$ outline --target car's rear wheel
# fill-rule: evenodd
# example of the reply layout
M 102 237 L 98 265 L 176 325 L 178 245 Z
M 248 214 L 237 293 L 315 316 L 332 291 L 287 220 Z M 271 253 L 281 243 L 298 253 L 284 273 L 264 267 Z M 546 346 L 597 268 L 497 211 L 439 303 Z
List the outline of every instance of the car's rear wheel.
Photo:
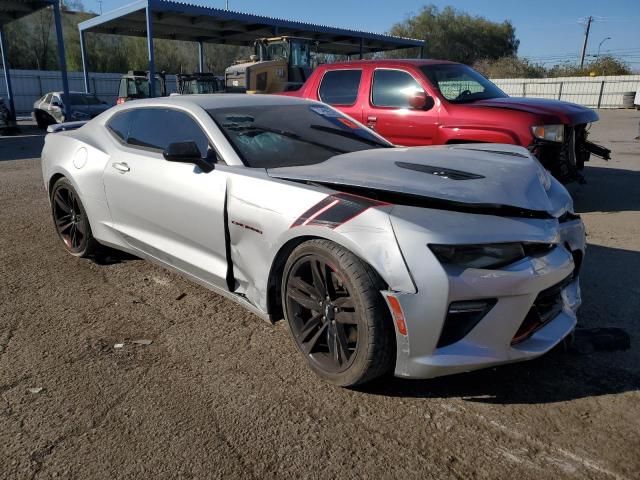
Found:
M 56 181 L 51 190 L 51 202 L 52 214 L 56 230 L 66 249 L 72 255 L 80 257 L 85 257 L 93 254 L 96 252 L 98 245 L 92 234 L 88 217 L 84 208 L 76 191 L 68 179 L 63 177 Z
M 339 386 L 352 386 L 369 381 L 390 371 L 394 365 L 395 355 L 395 334 L 388 309 L 380 291 L 384 286 L 377 273 L 354 254 L 334 243 L 324 240 L 311 240 L 300 245 L 291 254 L 285 266 L 282 285 L 284 312 L 294 340 L 313 371 L 326 380 Z
M 48 115 L 45 114 L 39 111 L 35 114 L 37 126 L 40 129 L 47 129 L 48 125 L 52 124 L 51 123 L 49 119 Z

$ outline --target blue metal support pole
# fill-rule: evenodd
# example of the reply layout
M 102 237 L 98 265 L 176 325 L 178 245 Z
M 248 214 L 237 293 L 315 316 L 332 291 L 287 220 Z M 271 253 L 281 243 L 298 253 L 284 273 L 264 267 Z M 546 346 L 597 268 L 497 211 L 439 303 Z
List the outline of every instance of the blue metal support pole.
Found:
M 198 49 L 199 67 L 199 71 L 200 73 L 204 72 L 205 64 L 204 51 L 204 47 L 203 43 L 200 39 L 198 42 Z
M 8 105 L 12 119 L 15 120 L 16 116 L 13 94 L 10 76 L 10 67 L 8 62 L 7 49 L 6 50 L 4 31 L 0 25 L 0 51 L 2 59 L 8 100 Z
M 59 67 L 61 72 L 63 87 L 63 92 L 65 100 L 63 102 L 63 111 L 66 122 L 71 115 L 71 111 L 69 103 L 69 88 L 67 72 L 66 59 L 62 26 L 60 7 L 60 2 L 56 0 L 53 4 L 54 14 L 59 61 Z
M 82 64 L 83 68 L 83 72 L 85 91 L 86 93 L 90 93 L 90 87 L 89 76 L 88 63 L 86 51 L 85 38 L 85 31 L 80 30 L 79 34 L 81 55 Z
M 146 9 L 146 16 L 147 38 L 149 68 L 149 93 L 150 97 L 155 97 L 155 61 L 154 56 L 153 33 L 153 26 L 152 9 L 151 0 L 149 0 Z
M 361 60 L 363 59 L 364 49 L 364 39 L 362 36 L 360 39 L 359 57 L 360 61 Z
M 420 47 L 420 57 L 418 57 L 422 59 L 425 58 L 424 55 L 425 52 L 423 51 L 425 50 L 424 45 Z

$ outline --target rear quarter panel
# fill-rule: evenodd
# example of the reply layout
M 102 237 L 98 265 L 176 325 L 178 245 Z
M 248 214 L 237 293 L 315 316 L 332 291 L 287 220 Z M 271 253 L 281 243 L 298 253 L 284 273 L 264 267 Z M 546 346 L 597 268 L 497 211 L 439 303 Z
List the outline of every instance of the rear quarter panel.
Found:
M 92 232 L 95 238 L 101 241 L 108 242 L 113 241 L 111 230 L 107 227 L 111 222 L 105 196 L 102 178 L 104 169 L 110 157 L 91 137 L 90 129 L 86 126 L 74 131 L 51 133 L 45 137 L 45 143 L 42 154 L 42 168 L 45 187 L 50 198 L 50 188 L 53 180 L 63 176 L 69 180 L 77 192 L 90 220 Z

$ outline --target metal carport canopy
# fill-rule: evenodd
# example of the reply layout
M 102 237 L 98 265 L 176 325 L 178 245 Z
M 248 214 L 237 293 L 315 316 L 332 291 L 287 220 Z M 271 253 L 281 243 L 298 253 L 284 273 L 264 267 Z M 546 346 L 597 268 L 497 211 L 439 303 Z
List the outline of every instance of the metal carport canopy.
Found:
M 200 46 L 200 60 L 202 64 L 202 46 L 203 42 L 232 45 L 249 46 L 258 38 L 287 35 L 308 38 L 317 42 L 319 52 L 349 55 L 417 47 L 422 50 L 425 41 L 366 32 L 269 17 L 167 0 L 138 0 L 132 3 L 79 24 L 83 62 L 85 69 L 85 87 L 88 88 L 84 34 L 88 32 L 131 36 L 148 37 L 150 74 L 155 71 L 151 38 L 157 38 L 198 42 Z M 153 82 L 153 74 L 149 79 Z
M 9 106 L 13 119 L 15 120 L 15 109 L 10 75 L 9 71 L 10 67 L 8 62 L 6 42 L 4 28 L 6 24 L 42 9 L 52 6 L 54 11 L 54 18 L 56 30 L 59 64 L 61 72 L 63 85 L 63 92 L 67 98 L 69 92 L 65 53 L 60 11 L 60 4 L 59 0 L 0 0 L 0 52 L 2 59 L 8 98 Z M 23 39 L 15 39 L 19 41 L 23 41 Z

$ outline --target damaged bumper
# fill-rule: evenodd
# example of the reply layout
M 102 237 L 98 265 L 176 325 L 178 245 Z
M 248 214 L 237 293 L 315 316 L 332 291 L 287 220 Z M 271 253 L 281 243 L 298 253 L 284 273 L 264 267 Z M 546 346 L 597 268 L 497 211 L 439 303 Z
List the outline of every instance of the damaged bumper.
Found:
M 610 160 L 611 150 L 588 141 L 587 124 L 578 125 L 565 127 L 564 142 L 555 142 L 536 140 L 529 146 L 529 150 L 535 155 L 545 168 L 551 172 L 553 176 L 563 183 L 570 183 L 574 181 L 585 182 L 582 173 L 586 161 L 588 162 L 592 154 L 605 160 Z
M 400 377 L 429 378 L 531 359 L 546 353 L 572 332 L 576 324 L 576 312 L 581 302 L 578 274 L 585 248 L 584 228 L 580 219 L 573 216 L 567 220 L 552 226 L 541 220 L 526 222 L 542 224 L 537 241 L 547 237 L 555 246 L 543 255 L 529 257 L 501 269 L 491 270 L 444 266 L 429 252 L 423 239 L 412 245 L 404 244 L 402 248 L 409 265 L 421 265 L 426 268 L 410 269 L 419 291 L 415 294 L 392 292 L 382 292 L 389 304 L 391 296 L 397 300 L 404 318 L 404 335 L 396 322 L 397 353 L 395 375 Z M 464 308 L 478 308 L 482 316 L 459 338 L 451 338 L 450 331 L 461 327 L 455 322 L 465 322 Z M 506 219 L 486 219 L 490 223 L 495 221 L 497 230 L 501 230 L 500 222 Z M 416 249 L 417 244 L 425 244 L 421 252 Z

